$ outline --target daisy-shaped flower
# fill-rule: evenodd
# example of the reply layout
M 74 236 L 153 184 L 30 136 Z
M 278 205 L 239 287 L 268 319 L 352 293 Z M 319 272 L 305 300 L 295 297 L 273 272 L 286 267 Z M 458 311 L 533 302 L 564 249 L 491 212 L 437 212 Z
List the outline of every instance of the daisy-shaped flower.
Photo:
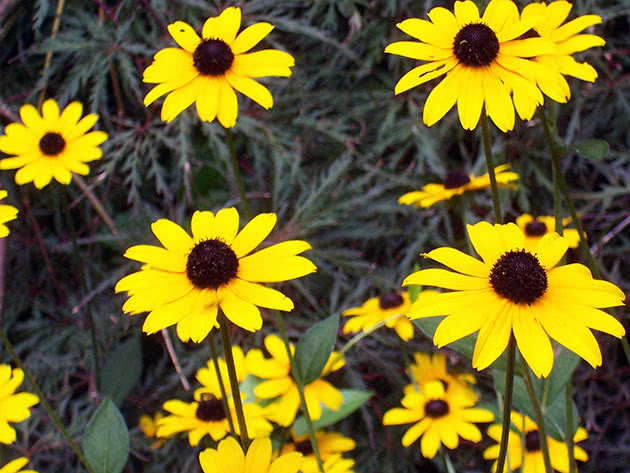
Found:
M 0 473 L 38 473 L 33 470 L 21 470 L 28 463 L 28 459 L 25 457 L 20 457 L 8 463 L 0 468 Z
M 476 127 L 483 109 L 501 131 L 508 131 L 514 127 L 515 117 L 514 108 L 522 119 L 530 119 L 543 100 L 541 90 L 557 101 L 564 102 L 568 99 L 568 85 L 560 73 L 553 68 L 534 62 L 531 58 L 557 51 L 554 42 L 541 38 L 520 38 L 542 19 L 534 16 L 520 17 L 516 4 L 510 0 L 491 0 L 481 18 L 476 4 L 468 0 L 455 2 L 454 14 L 442 7 L 432 8 L 428 14 L 430 21 L 416 18 L 408 19 L 398 24 L 398 28 L 420 41 L 400 41 L 388 45 L 385 52 L 428 62 L 414 68 L 402 77 L 395 86 L 395 93 L 398 94 L 445 74 L 445 78 L 431 91 L 424 106 L 423 121 L 430 127 L 438 121 L 457 103 L 460 122 L 464 129 L 471 130 Z
M 511 416 L 512 427 L 517 430 L 510 430 L 508 444 L 509 472 L 520 468 L 521 473 L 536 473 L 545 471 L 544 461 L 540 443 L 541 439 L 536 424 L 528 417 L 512 411 Z M 569 473 L 569 458 L 567 445 L 548 436 L 547 440 L 552 468 L 562 473 Z M 489 427 L 487 431 L 488 436 L 500 443 L 502 425 L 494 424 Z M 489 460 L 498 458 L 499 450 L 499 444 L 490 447 L 484 451 L 483 457 Z M 582 461 L 588 461 L 588 455 L 582 448 L 576 445 L 574 449 L 574 459 Z M 574 436 L 574 443 L 582 441 L 588 437 L 585 428 L 579 427 Z M 497 465 L 495 460 L 491 471 L 496 472 Z M 525 442 L 525 448 L 523 452 L 522 436 Z
M 490 188 L 490 180 L 488 172 L 478 177 L 458 169 L 449 171 L 446 175 L 443 184 L 432 183 L 427 184 L 419 191 L 413 191 L 405 194 L 399 198 L 398 203 L 403 204 L 426 208 L 438 202 L 449 199 L 456 195 L 462 195 L 464 192 Z M 519 175 L 515 172 L 509 171 L 511 165 L 506 164 L 495 167 L 495 174 L 498 186 L 504 188 L 516 189 L 518 186 L 512 182 L 519 179 Z
M 333 432 L 317 431 L 315 435 L 321 459 L 325 465 L 327 460 L 332 459 L 329 463 L 328 468 L 324 468 L 325 473 L 329 473 L 333 469 L 342 468 L 346 471 L 354 466 L 354 461 L 349 459 L 343 459 L 347 461 L 340 465 L 341 454 L 353 450 L 356 445 L 354 440 L 339 433 Z M 293 434 L 293 442 L 285 444 L 282 449 L 281 454 L 297 451 L 303 454 L 303 463 L 301 469 L 302 473 L 317 473 L 319 470 L 315 455 L 308 435 L 296 437 Z
M 542 38 L 552 41 L 557 47 L 557 52 L 550 54 L 539 55 L 534 59 L 538 62 L 554 68 L 564 75 L 572 76 L 590 82 L 594 82 L 598 75 L 596 71 L 590 64 L 577 62 L 571 55 L 593 47 L 605 45 L 605 39 L 593 34 L 578 34 L 586 28 L 602 22 L 600 15 L 583 15 L 562 25 L 572 8 L 572 4 L 564 0 L 560 0 L 547 4 L 540 2 L 534 2 L 525 6 L 522 13 L 524 19 L 530 18 L 543 17 L 545 20 L 536 23 L 534 30 Z
M 8 236 L 10 232 L 8 227 L 4 224 L 17 218 L 18 210 L 14 207 L 10 205 L 0 205 L 0 238 Z M 6 190 L 0 190 L 0 200 L 6 198 L 8 194 Z
M 258 399 L 279 399 L 269 404 L 265 409 L 267 418 L 282 426 L 289 426 L 295 419 L 300 403 L 300 398 L 296 383 L 292 376 L 289 358 L 283 341 L 277 335 L 267 335 L 264 340 L 265 347 L 271 356 L 271 359 L 266 359 L 260 349 L 250 349 L 246 356 L 247 367 L 250 373 L 264 380 L 256 386 L 254 391 Z M 304 389 L 304 394 L 310 417 L 314 420 L 320 419 L 322 411 L 321 404 L 333 410 L 338 410 L 344 400 L 340 391 L 330 383 L 322 378 L 334 371 L 341 369 L 345 364 L 344 358 L 338 356 L 337 352 L 332 352 L 319 378 L 306 385 Z M 290 348 L 294 354 L 294 347 L 291 343 Z
M 311 248 L 307 242 L 299 240 L 284 241 L 250 254 L 270 233 L 276 222 L 276 215 L 272 213 L 258 214 L 239 232 L 239 215 L 235 208 L 219 210 L 215 215 L 209 211 L 196 211 L 191 218 L 192 238 L 180 226 L 164 218 L 152 223 L 151 229 L 164 248 L 147 245 L 139 245 L 129 248 L 123 256 L 146 264 L 139 271 L 121 279 L 115 287 L 116 292 L 127 291 L 131 296 L 123 306 L 124 312 L 134 314 L 149 311 L 142 330 L 149 335 L 176 323 L 179 338 L 183 341 L 201 342 L 215 325 L 219 306 L 230 321 L 251 332 L 262 328 L 262 319 L 259 307 L 288 311 L 293 310 L 293 302 L 279 291 L 266 287 L 260 283 L 284 281 L 304 276 L 317 270 L 313 263 L 299 254 Z
M 0 443 L 9 444 L 13 443 L 16 439 L 16 431 L 8 422 L 20 422 L 30 417 L 30 412 L 29 408 L 37 404 L 40 401 L 36 395 L 27 392 L 15 393 L 16 389 L 21 385 L 24 377 L 23 371 L 18 368 L 12 370 L 10 366 L 5 364 L 0 364 Z
M 199 460 L 204 473 L 297 473 L 302 463 L 302 454 L 294 452 L 282 455 L 272 461 L 272 447 L 270 438 L 254 439 L 248 448 L 246 456 L 237 441 L 232 436 L 220 441 L 216 449 L 208 448 L 199 454 Z
M 447 368 L 447 359 L 445 354 L 441 353 L 433 353 L 433 355 L 421 352 L 416 352 L 414 356 L 414 362 L 409 364 L 408 376 L 413 378 L 421 391 L 423 386 L 429 382 L 440 381 L 443 385 L 445 390 L 450 392 L 457 391 L 462 394 L 469 396 L 472 401 L 476 402 L 478 398 L 478 394 L 469 387 L 476 383 L 476 379 L 469 373 L 451 374 Z M 405 387 L 405 394 L 417 389 L 415 385 L 412 384 Z
M 374 297 L 367 300 L 359 307 L 352 308 L 343 312 L 344 316 L 351 317 L 344 326 L 343 332 L 346 333 L 364 331 L 369 329 L 378 323 L 386 321 L 385 325 L 389 328 L 393 328 L 402 340 L 407 341 L 413 337 L 414 330 L 411 322 L 405 315 L 411 305 L 408 292 L 401 292 L 394 291 L 384 294 L 379 297 Z
M 181 48 L 166 48 L 156 53 L 152 64 L 144 71 L 143 82 L 158 84 L 145 96 L 144 103 L 146 107 L 165 94 L 169 94 L 164 101 L 160 117 L 168 123 L 194 102 L 201 121 L 212 122 L 216 117 L 225 128 L 235 126 L 238 110 L 236 90 L 247 96 L 267 110 L 273 106 L 273 98 L 268 89 L 254 79 L 267 76 L 278 76 L 289 77 L 292 72 L 290 68 L 294 65 L 294 58 L 288 53 L 273 49 L 267 49 L 254 52 L 248 52 L 271 32 L 274 26 L 265 22 L 257 23 L 246 28 L 237 36 L 241 23 L 241 9 L 236 7 L 228 7 L 217 17 L 208 18 L 204 23 L 201 38 L 190 25 L 182 21 L 178 21 L 168 26 L 169 33 Z
M 219 383 L 219 379 L 215 367 L 214 362 L 211 358 L 207 363 L 207 367 L 201 368 L 196 372 L 196 377 L 202 386 L 195 391 L 195 396 L 200 396 L 205 393 L 210 394 L 221 399 L 221 389 Z M 232 345 L 232 353 L 234 361 L 237 381 L 240 384 L 248 375 L 244 354 L 240 346 Z M 228 372 L 227 364 L 223 358 L 219 358 L 217 361 L 222 382 L 227 396 L 230 396 L 232 392 Z
M 82 175 L 89 174 L 89 166 L 85 163 L 102 158 L 102 152 L 98 146 L 106 140 L 108 135 L 102 131 L 87 132 L 97 121 L 99 115 L 89 114 L 82 118 L 83 106 L 78 102 L 72 102 L 61 112 L 55 99 L 48 99 L 43 103 L 41 116 L 33 105 L 28 104 L 20 107 L 20 114 L 23 124 L 13 123 L 6 126 L 5 135 L 0 137 L 0 151 L 15 156 L 0 160 L 0 169 L 12 169 L 21 168 L 15 174 L 15 182 L 20 185 L 32 182 L 39 189 L 45 187 L 53 177 L 62 184 L 70 184 L 73 172 Z
M 516 218 L 516 223 L 524 233 L 525 237 L 525 248 L 532 251 L 538 244 L 541 238 L 546 234 L 554 232 L 555 226 L 555 216 L 540 216 L 534 217 L 529 214 L 523 214 Z M 563 237 L 567 240 L 569 248 L 578 248 L 580 239 L 577 229 L 573 228 L 563 228 Z M 569 217 L 562 220 L 563 227 L 571 223 L 572 219 Z
M 217 441 L 225 437 L 230 431 L 229 423 L 225 413 L 223 402 L 220 398 L 207 394 L 196 396 L 196 401 L 189 403 L 178 400 L 170 400 L 164 403 L 163 409 L 171 414 L 163 417 L 157 423 L 157 437 L 166 438 L 181 432 L 188 432 L 188 438 L 191 446 L 196 446 L 205 435 L 209 435 L 213 440 Z M 243 409 L 248 433 L 252 438 L 269 436 L 274 427 L 265 419 L 263 408 L 253 403 L 243 404 Z M 229 398 L 229 403 L 233 424 L 237 434 L 239 434 L 239 428 L 233 400 Z
M 393 408 L 386 412 L 383 418 L 383 425 L 395 425 L 415 423 L 412 427 L 408 429 L 402 438 L 402 445 L 408 447 L 421 436 L 421 453 L 426 458 L 434 458 L 441 443 L 450 449 L 455 449 L 459 444 L 459 437 L 474 442 L 479 442 L 482 438 L 481 431 L 472 423 L 487 422 L 493 421 L 494 417 L 490 411 L 473 407 L 476 402 L 467 396 L 445 390 L 443 384 L 439 381 L 433 381 L 423 385 L 422 392 L 415 391 L 407 393 L 401 401 L 403 408 Z
M 620 338 L 625 334 L 625 329 L 615 318 L 599 309 L 622 305 L 626 295 L 612 283 L 593 279 L 589 269 L 580 264 L 556 266 L 568 248 L 568 241 L 555 233 L 545 234 L 534 250 L 525 250 L 525 235 L 516 224 L 497 225 L 481 222 L 467 227 L 471 242 L 482 261 L 446 246 L 423 255 L 455 270 L 427 269 L 416 272 L 407 277 L 403 285 L 437 286 L 453 291 L 435 295 L 421 306 L 412 306 L 408 315 L 411 319 L 443 315 L 447 316 L 436 329 L 433 342 L 440 347 L 478 331 L 472 362 L 474 368 L 481 370 L 493 363 L 504 351 L 513 332 L 520 352 L 537 377 L 546 376 L 551 372 L 554 357 L 550 337 L 583 358 L 594 367 L 601 365 L 602 357 L 598 344 L 590 329 L 602 331 Z

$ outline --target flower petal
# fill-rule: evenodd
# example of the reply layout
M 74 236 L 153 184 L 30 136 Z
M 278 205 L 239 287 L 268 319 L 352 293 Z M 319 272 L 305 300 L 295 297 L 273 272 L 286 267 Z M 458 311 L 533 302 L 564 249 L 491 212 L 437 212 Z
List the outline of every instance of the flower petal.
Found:
M 220 306 L 226 317 L 233 323 L 250 332 L 254 332 L 262 327 L 262 316 L 258 307 L 240 298 L 229 289 L 229 287 L 224 286 L 219 289 Z
M 216 80 L 219 86 L 219 94 L 217 116 L 220 123 L 226 128 L 230 128 L 235 125 L 238 113 L 238 105 L 236 93 L 232 87 L 224 77 L 220 77 Z
M 255 46 L 271 32 L 275 28 L 272 24 L 265 22 L 259 22 L 248 27 L 241 31 L 236 38 L 232 47 L 232 51 L 235 56 L 248 51 Z
M 276 214 L 272 213 L 264 213 L 258 215 L 245 225 L 235 238 L 231 246 L 237 257 L 241 258 L 255 249 L 271 232 L 276 223 L 277 219 Z
M 201 42 L 201 38 L 197 34 L 192 26 L 182 21 L 177 21 L 167 26 L 167 28 L 170 34 L 180 47 L 192 54 Z
M 267 87 L 248 77 L 240 76 L 235 74 L 230 71 L 227 71 L 225 76 L 230 85 L 235 89 L 248 97 L 266 109 L 270 109 L 273 105 L 273 98 Z
M 168 250 L 188 255 L 193 246 L 193 241 L 185 230 L 184 230 L 178 225 L 167 219 L 160 219 L 151 224 L 151 229 L 162 245 Z

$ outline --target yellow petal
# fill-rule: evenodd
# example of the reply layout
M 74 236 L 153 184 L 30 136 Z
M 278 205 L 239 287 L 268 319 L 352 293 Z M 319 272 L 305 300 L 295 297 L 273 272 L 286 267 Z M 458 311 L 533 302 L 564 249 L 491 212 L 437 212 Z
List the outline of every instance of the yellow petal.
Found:
M 137 245 L 128 249 L 123 256 L 130 259 L 149 264 L 153 267 L 167 271 L 178 272 L 185 272 L 187 259 L 186 257 L 159 247 L 148 245 Z
M 245 464 L 242 473 L 256 473 L 265 472 L 269 465 L 271 458 L 272 448 L 270 438 L 263 438 L 261 439 L 255 439 L 249 446 L 245 460 Z
M 479 93 L 482 89 L 482 77 L 485 71 L 479 71 L 473 68 L 463 67 L 461 74 L 462 75 L 457 98 L 457 104 L 460 121 L 463 128 L 467 130 L 472 130 L 477 126 L 483 105 L 483 94 Z
M 423 121 L 427 126 L 431 126 L 441 119 L 456 103 L 459 92 L 463 68 L 457 64 L 457 60 L 450 63 L 446 63 L 445 68 L 452 69 L 447 75 L 431 92 L 427 98 L 423 111 Z
M 194 53 L 197 46 L 202 42 L 192 26 L 182 21 L 177 21 L 167 27 L 169 32 L 178 45 L 189 53 Z
M 239 76 L 227 70 L 226 78 L 230 85 L 235 89 L 248 97 L 266 109 L 270 109 L 273 105 L 273 98 L 270 92 L 265 86 L 250 78 L 249 77 Z
M 199 76 L 196 80 L 200 81 L 199 92 L 196 101 L 196 107 L 198 115 L 202 121 L 211 122 L 216 118 L 218 110 L 219 92 L 219 88 L 217 78 L 205 76 Z
M 552 347 L 549 338 L 536 319 L 536 311 L 535 306 L 522 307 L 517 305 L 514 315 L 513 322 L 513 329 L 519 351 L 536 376 L 539 377 L 547 377 L 551 371 L 554 359 Z
M 477 290 L 487 288 L 489 284 L 488 279 L 464 275 L 450 271 L 441 269 L 426 269 L 410 274 L 403 282 L 403 286 L 413 285 L 442 287 L 442 288 L 458 290 Z
M 296 473 L 301 468 L 304 461 L 304 458 L 302 454 L 298 452 L 293 452 L 281 455 L 280 457 L 273 461 L 267 473 Z
M 473 2 L 469 0 L 463 1 L 456 1 L 454 7 L 454 13 L 460 28 L 461 28 L 471 23 L 477 23 L 479 20 L 479 12 L 477 6 Z
M 246 28 L 238 34 L 232 47 L 232 52 L 236 55 L 246 52 L 255 46 L 273 30 L 274 26 L 266 22 L 260 22 Z
M 431 251 L 424 256 L 447 266 L 454 270 L 467 275 L 475 276 L 481 278 L 486 278 L 489 274 L 489 268 L 484 263 L 458 250 L 447 247 L 443 247 Z
M 205 22 L 202 33 L 204 39 L 215 38 L 220 39 L 232 46 L 241 23 L 241 10 L 237 7 L 229 7 L 223 10 L 214 23 Z M 210 31 L 210 26 L 212 26 L 212 31 Z
M 185 85 L 172 91 L 166 98 L 164 101 L 161 112 L 161 119 L 167 122 L 170 122 L 179 114 L 195 102 L 200 93 L 200 89 L 205 83 L 196 79 L 193 79 Z
M 507 346 L 512 330 L 512 322 L 516 309 L 515 305 L 503 300 L 503 304 L 498 304 L 491 315 L 485 320 L 479 332 L 475 346 L 473 357 L 473 369 L 482 370 L 491 365 L 503 352 Z
M 239 215 L 237 210 L 233 207 L 230 208 L 222 209 L 217 212 L 214 218 L 214 221 L 208 235 L 210 239 L 216 239 L 221 241 L 227 245 L 231 245 L 238 231 L 239 225 Z
M 394 92 L 397 95 L 440 76 L 446 73 L 452 69 L 457 65 L 457 60 L 452 58 L 451 59 L 435 61 L 415 67 L 402 76 L 395 86 Z
M 275 225 L 277 218 L 275 213 L 264 213 L 256 216 L 241 230 L 235 238 L 231 246 L 237 257 L 241 258 L 252 251 L 268 236 Z
M 262 318 L 258 307 L 240 298 L 225 286 L 219 289 L 220 306 L 226 317 L 233 323 L 250 332 L 254 332 L 262 327 Z
M 401 22 L 396 25 L 400 30 L 413 37 L 423 42 L 431 44 L 440 48 L 444 48 L 448 49 L 452 48 L 453 40 L 456 33 L 455 27 L 446 31 L 435 24 L 425 20 L 416 18 L 410 18 Z M 454 20 L 452 25 L 456 26 Z
M 284 51 L 270 49 L 249 53 L 236 55 L 230 70 L 239 76 L 252 77 L 252 78 L 270 76 L 278 76 L 287 77 L 291 76 L 292 72 L 290 68 L 295 64 L 294 57 Z
M 513 129 L 515 122 L 514 106 L 510 96 L 510 92 L 503 82 L 489 70 L 482 75 L 483 90 L 486 114 L 490 117 L 495 124 L 503 133 Z
M 385 53 L 393 54 L 418 60 L 431 61 L 446 59 L 453 56 L 452 49 L 445 49 L 436 47 L 432 45 L 418 42 L 408 41 L 400 41 L 388 45 L 385 49 Z
M 223 127 L 230 128 L 234 126 L 236 122 L 238 111 L 237 97 L 232 87 L 224 77 L 219 77 L 217 82 L 219 86 L 219 94 L 217 116 L 219 121 Z
M 236 278 L 229 283 L 230 289 L 240 298 L 246 301 L 261 307 L 286 311 L 291 311 L 294 306 L 292 301 L 282 293 L 278 291 L 259 284 L 252 283 L 241 279 Z
M 195 211 L 191 220 L 191 229 L 195 242 L 198 242 L 211 239 L 211 232 L 214 225 L 214 214 L 209 211 Z
M 193 247 L 193 242 L 189 235 L 178 225 L 167 219 L 159 219 L 151 225 L 151 229 L 160 242 L 167 250 L 185 254 L 187 255 Z

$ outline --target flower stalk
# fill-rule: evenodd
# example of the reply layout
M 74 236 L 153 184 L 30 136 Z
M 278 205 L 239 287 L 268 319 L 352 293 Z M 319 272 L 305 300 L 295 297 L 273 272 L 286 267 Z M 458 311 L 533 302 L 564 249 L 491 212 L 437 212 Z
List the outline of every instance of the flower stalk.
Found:
M 515 357 L 516 340 L 512 333 L 508 342 L 507 353 L 507 362 L 503 408 L 502 429 L 499 452 L 497 459 L 497 466 L 496 471 L 503 472 L 503 470 L 508 451 L 508 443 L 511 419 L 511 411 L 514 379 Z
M 247 220 L 250 220 L 252 215 L 247 198 L 242 177 L 236 156 L 234 142 L 232 132 L 230 128 L 226 128 L 225 131 L 226 142 L 229 152 L 231 166 L 236 180 L 244 214 Z
M 221 374 L 218 362 L 218 357 L 216 347 L 214 340 L 212 332 L 208 337 L 211 355 L 217 378 L 222 398 L 222 401 L 226 417 L 227 418 L 231 434 L 236 436 L 231 413 L 229 407 L 227 395 L 225 387 L 223 382 L 223 378 Z
M 492 199 L 496 223 L 501 224 L 503 223 L 502 213 L 500 204 L 498 188 L 494 167 L 494 161 L 491 147 L 490 132 L 489 133 L 488 119 L 484 109 L 480 118 L 483 145 L 491 188 Z

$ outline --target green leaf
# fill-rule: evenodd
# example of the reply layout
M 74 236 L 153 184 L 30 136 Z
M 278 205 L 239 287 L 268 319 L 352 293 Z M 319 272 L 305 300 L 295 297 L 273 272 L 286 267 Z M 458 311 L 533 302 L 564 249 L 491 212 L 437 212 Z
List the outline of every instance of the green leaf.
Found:
M 119 406 L 132 389 L 141 375 L 142 367 L 142 358 L 140 337 L 133 336 L 115 347 L 108 356 L 100 372 L 99 381 L 100 392 L 103 397 L 109 396 Z
M 580 357 L 562 346 L 559 355 L 555 357 L 552 371 L 547 382 L 549 384 L 547 396 L 547 404 L 551 404 L 560 396 L 564 397 L 564 388 L 568 381 L 569 383 L 572 376 L 580 361 Z
M 129 439 L 127 427 L 117 407 L 110 398 L 105 398 L 88 422 L 83 442 L 83 452 L 96 473 L 120 473 L 126 464 L 129 452 Z
M 301 379 L 305 385 L 317 379 L 321 374 L 323 369 L 331 354 L 337 335 L 339 320 L 339 314 L 334 314 L 310 327 L 299 340 L 296 347 L 295 359 Z
M 602 161 L 607 155 L 609 151 L 609 146 L 606 141 L 597 139 L 589 139 L 572 144 L 568 149 L 575 151 L 580 155 L 588 159 L 595 161 Z
M 367 402 L 374 393 L 364 391 L 348 389 L 340 389 L 343 396 L 343 401 L 339 409 L 334 411 L 324 406 L 322 408 L 322 414 L 319 420 L 313 421 L 314 430 L 317 431 L 336 423 L 347 417 L 362 406 L 366 402 Z M 303 416 L 299 416 L 294 422 L 293 427 L 296 436 L 306 435 L 308 431 L 305 420 Z

